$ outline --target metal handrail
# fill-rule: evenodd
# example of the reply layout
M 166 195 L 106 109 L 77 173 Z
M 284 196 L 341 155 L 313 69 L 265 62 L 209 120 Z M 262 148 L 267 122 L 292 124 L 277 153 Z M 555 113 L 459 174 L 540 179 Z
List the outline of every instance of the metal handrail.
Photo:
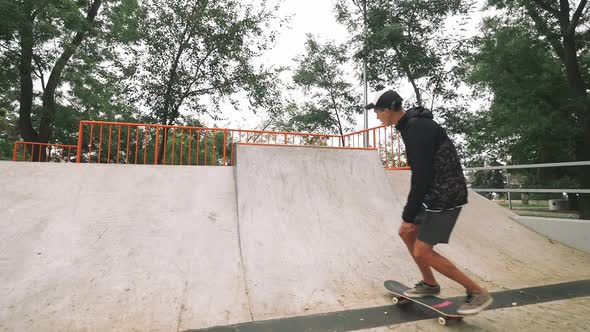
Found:
M 527 188 L 469 188 L 473 191 L 478 192 L 489 192 L 508 193 L 509 208 L 512 209 L 512 201 L 510 193 L 560 193 L 583 194 L 590 194 L 590 189 L 549 189 Z M 540 164 L 516 165 L 496 166 L 472 167 L 465 168 L 466 171 L 497 170 L 522 169 L 557 167 L 590 166 L 590 161 L 579 161 L 577 162 L 542 163 Z M 509 186 L 510 174 L 507 174 L 507 182 Z
M 539 168 L 556 167 L 561 167 L 584 166 L 590 166 L 590 161 L 580 161 L 578 162 L 566 162 L 550 163 L 532 164 L 518 165 L 496 166 L 472 167 L 465 168 L 465 170 L 471 171 L 472 170 L 496 170 L 519 169 Z
M 473 191 L 480 192 L 495 192 L 518 193 L 574 193 L 590 194 L 590 189 L 531 189 L 521 188 L 511 189 L 477 188 L 469 188 Z

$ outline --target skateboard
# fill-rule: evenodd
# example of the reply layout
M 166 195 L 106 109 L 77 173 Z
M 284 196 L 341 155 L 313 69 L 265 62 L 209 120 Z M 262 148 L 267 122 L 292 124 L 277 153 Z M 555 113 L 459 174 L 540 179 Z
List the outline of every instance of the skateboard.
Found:
M 396 281 L 390 280 L 386 280 L 384 284 L 385 289 L 393 295 L 392 300 L 393 304 L 399 305 L 410 302 L 416 303 L 421 305 L 436 312 L 440 315 L 438 318 L 438 323 L 442 325 L 446 325 L 453 321 L 459 322 L 468 315 L 459 314 L 457 311 L 462 303 L 455 302 L 435 296 L 428 296 L 417 298 L 404 297 L 403 292 L 410 289 L 410 288 Z

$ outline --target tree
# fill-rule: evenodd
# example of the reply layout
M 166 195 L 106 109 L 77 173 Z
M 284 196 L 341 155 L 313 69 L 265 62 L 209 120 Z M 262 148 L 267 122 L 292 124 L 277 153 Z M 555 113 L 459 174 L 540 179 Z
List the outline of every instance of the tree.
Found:
M 483 36 L 476 38 L 473 45 L 475 50 L 471 58 L 465 62 L 469 65 L 467 81 L 475 86 L 480 93 L 491 93 L 493 97 L 489 110 L 483 110 L 473 114 L 464 114 L 455 120 L 454 124 L 467 134 L 466 138 L 467 160 L 474 160 L 470 164 L 479 166 L 477 160 L 484 156 L 494 155 L 496 160 L 511 164 L 528 164 L 571 160 L 575 158 L 575 147 L 576 139 L 581 133 L 575 129 L 575 117 L 562 108 L 567 102 L 567 85 L 558 60 L 552 56 L 549 46 L 542 41 L 535 38 L 532 27 L 522 22 L 508 26 L 500 19 L 494 18 L 485 21 L 483 27 Z M 573 170 L 568 168 L 543 168 L 543 169 L 510 170 L 512 178 L 518 177 L 522 186 L 528 188 L 547 188 L 573 176 Z
M 293 102 L 286 105 L 285 109 L 281 117 L 276 117 L 272 119 L 271 127 L 275 130 L 286 132 L 291 132 L 326 133 L 333 133 L 337 127 L 337 123 L 330 112 L 319 110 L 314 103 L 306 102 L 300 106 Z
M 69 1 L 55 1 L 51 3 L 38 3 L 29 0 L 25 0 L 20 3 L 18 15 L 19 24 L 18 31 L 18 36 L 20 47 L 19 73 L 20 85 L 20 93 L 19 126 L 21 134 L 24 140 L 29 141 L 48 142 L 51 134 L 51 126 L 55 117 L 56 109 L 55 95 L 61 80 L 62 73 L 71 57 L 87 36 L 95 20 L 102 2 L 101 0 L 94 0 L 88 8 L 84 19 L 78 15 L 79 8 L 76 3 Z M 56 37 L 51 30 L 59 28 L 52 25 L 52 10 L 59 10 L 61 6 L 65 7 L 63 27 L 75 33 L 72 39 L 62 41 L 64 45 L 61 53 L 55 63 L 46 82 L 43 73 L 40 73 L 43 88 L 41 113 L 38 131 L 34 129 L 31 116 L 33 104 L 33 84 L 32 75 L 34 69 L 33 65 L 35 45 L 49 40 Z
M 345 74 L 344 67 L 348 61 L 346 48 L 343 44 L 339 46 L 330 41 L 324 44 L 319 43 L 312 35 L 308 35 L 306 43 L 306 53 L 296 59 L 297 65 L 293 78 L 294 82 L 306 92 L 310 94 L 313 102 L 302 105 L 303 112 L 291 119 L 292 123 L 308 124 L 317 123 L 320 128 L 326 129 L 330 132 L 337 132 L 342 136 L 348 124 L 355 124 L 354 115 L 362 109 L 360 97 L 354 90 L 354 86 L 344 78 Z M 342 144 L 344 145 L 344 138 Z
M 43 2 L 28 0 L 12 1 L 0 0 L 0 44 L 2 52 L 0 56 L 6 71 L 12 75 L 16 73 L 17 79 L 10 82 L 8 89 L 17 89 L 18 116 L 18 128 L 23 141 L 49 142 L 56 132 L 71 137 L 71 132 L 77 130 L 76 126 L 64 126 L 60 123 L 56 125 L 57 120 L 65 120 L 75 118 L 71 113 L 76 111 L 67 105 L 77 100 L 76 89 L 85 84 L 84 77 L 75 74 L 94 73 L 98 81 L 102 75 L 96 74 L 98 65 L 103 61 L 112 60 L 115 55 L 113 40 L 117 34 L 124 35 L 134 17 L 129 13 L 137 6 L 135 0 L 101 1 L 52 0 Z
M 424 0 L 371 1 L 361 0 L 339 0 L 336 6 L 337 17 L 340 22 L 346 25 L 353 35 L 352 44 L 357 50 L 356 56 L 359 60 L 366 59 L 368 63 L 368 80 L 373 86 L 385 83 L 392 85 L 405 78 L 412 86 L 417 104 L 435 109 L 435 103 L 442 100 L 446 103 L 457 96 L 455 89 L 459 82 L 452 63 L 454 51 L 461 46 L 461 40 L 444 33 L 445 29 L 445 20 L 452 15 L 465 14 L 471 6 L 471 1 L 447 0 L 428 1 Z M 367 28 L 366 36 L 361 28 L 363 20 L 366 20 Z M 430 100 L 430 105 L 425 104 Z M 462 21 L 460 26 L 466 23 Z M 366 6 L 366 16 L 364 11 Z
M 142 25 L 143 41 L 139 48 L 145 50 L 137 60 L 140 64 L 141 69 L 138 76 L 140 85 L 139 98 L 143 105 L 150 110 L 150 117 L 152 121 L 167 125 L 175 124 L 181 115 L 183 109 L 195 114 L 209 111 L 203 103 L 203 98 L 208 98 L 216 104 L 223 97 L 242 91 L 246 93 L 251 104 L 255 107 L 266 106 L 273 107 L 272 102 L 276 91 L 273 86 L 277 72 L 254 64 L 256 58 L 274 41 L 274 32 L 262 27 L 272 25 L 275 19 L 274 14 L 275 8 L 265 8 L 265 1 L 260 9 L 256 9 L 251 5 L 245 5 L 236 0 L 205 1 L 201 0 L 150 0 L 145 3 L 145 18 Z M 161 146 L 165 146 L 167 134 L 162 135 Z M 162 148 L 159 160 L 164 152 Z
M 556 103 L 551 103 L 549 107 L 561 111 L 548 114 L 536 113 L 536 120 L 529 125 L 541 125 L 545 122 L 545 127 L 552 127 L 552 122 L 557 122 L 558 130 L 567 121 L 569 131 L 565 131 L 559 137 L 558 142 L 573 141 L 573 146 L 569 144 L 563 144 L 569 153 L 573 150 L 575 160 L 590 160 L 590 109 L 587 89 L 588 83 L 588 24 L 585 16 L 587 1 L 583 0 L 572 6 L 568 0 L 550 2 L 542 0 L 520 0 L 516 1 L 494 0 L 489 0 L 488 4 L 505 11 L 507 15 L 502 25 L 513 27 L 521 27 L 528 24 L 532 33 L 532 39 L 533 43 L 542 45 L 551 51 L 551 57 L 559 66 L 562 84 L 557 85 L 554 94 L 565 98 Z M 581 195 L 581 218 L 590 218 L 590 195 Z M 586 188 L 590 188 L 590 173 L 582 171 L 578 175 L 581 185 Z M 549 85 L 549 81 L 543 80 L 538 82 Z M 555 66 L 549 69 L 554 72 Z
M 489 91 L 494 95 L 489 111 L 483 111 L 463 118 L 471 134 L 468 146 L 472 153 L 495 152 L 502 160 L 514 163 L 533 163 L 563 160 L 572 160 L 575 156 L 575 143 L 581 132 L 571 129 L 576 127 L 576 118 L 562 106 L 567 102 L 567 84 L 562 74 L 559 62 L 552 57 L 547 45 L 530 34 L 530 30 L 523 26 L 504 27 L 496 19 L 485 22 L 484 34 L 475 44 L 477 51 L 468 62 L 470 66 L 468 81 L 476 86 L 479 91 Z

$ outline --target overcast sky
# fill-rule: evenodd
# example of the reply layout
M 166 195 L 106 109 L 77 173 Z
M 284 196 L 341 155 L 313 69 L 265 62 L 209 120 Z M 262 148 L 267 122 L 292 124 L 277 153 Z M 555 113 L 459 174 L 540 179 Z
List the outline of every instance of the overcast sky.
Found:
M 291 65 L 294 57 L 304 52 L 304 45 L 306 38 L 306 34 L 310 33 L 317 37 L 322 41 L 333 40 L 339 43 L 346 41 L 348 37 L 348 33 L 345 27 L 337 23 L 333 11 L 333 0 L 283 0 L 278 15 L 284 17 L 290 16 L 290 28 L 282 30 L 275 48 L 267 54 L 266 58 L 274 63 L 284 65 Z

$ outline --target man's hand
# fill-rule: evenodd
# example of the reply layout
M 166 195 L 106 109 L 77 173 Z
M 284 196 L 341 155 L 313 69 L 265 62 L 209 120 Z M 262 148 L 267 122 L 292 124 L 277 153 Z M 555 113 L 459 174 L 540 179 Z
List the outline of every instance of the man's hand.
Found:
M 417 225 L 403 221 L 402 222 L 399 230 L 399 234 L 402 238 L 408 234 L 409 234 L 416 231 L 417 229 Z

